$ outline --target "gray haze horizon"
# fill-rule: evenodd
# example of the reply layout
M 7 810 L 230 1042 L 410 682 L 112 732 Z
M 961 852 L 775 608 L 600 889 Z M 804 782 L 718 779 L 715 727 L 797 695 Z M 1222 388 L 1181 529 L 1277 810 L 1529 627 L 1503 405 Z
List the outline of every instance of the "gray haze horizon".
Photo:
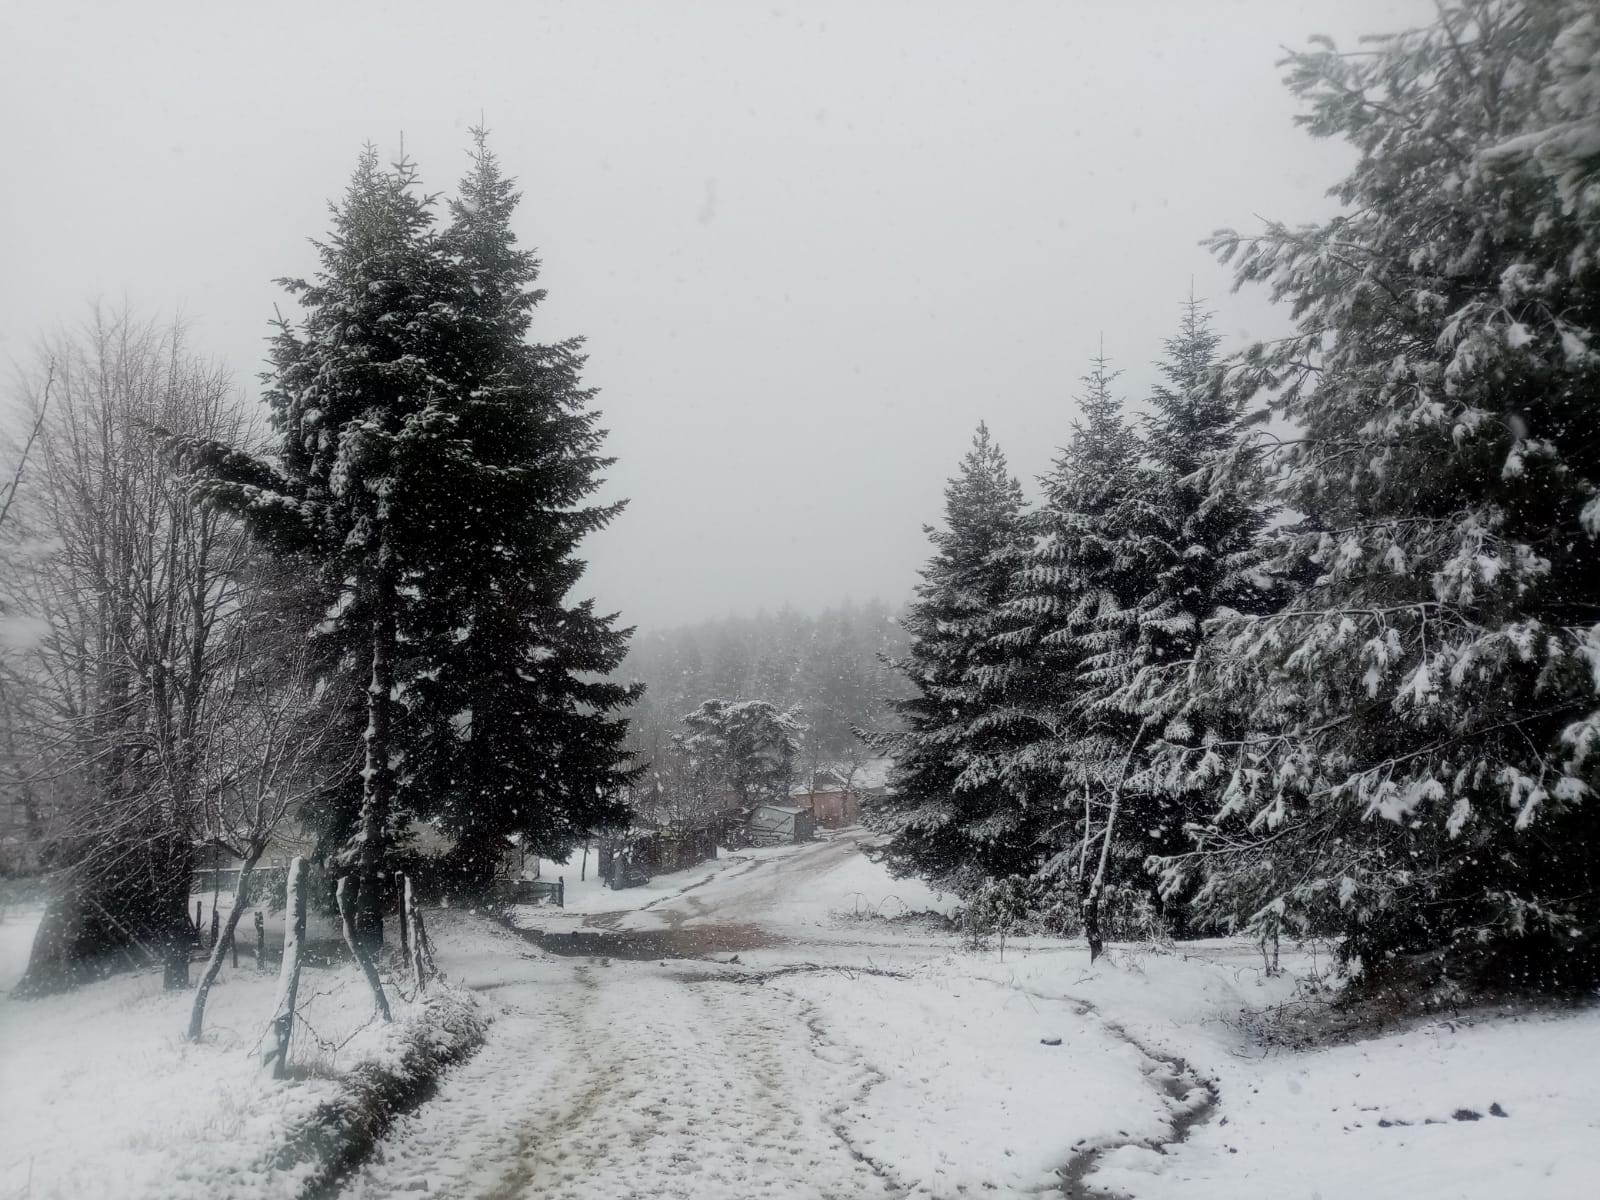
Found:
M 95 298 L 153 317 L 185 314 L 194 348 L 222 359 L 253 398 L 275 304 L 294 312 L 274 278 L 312 273 L 313 247 L 365 141 L 416 160 L 428 191 L 452 192 L 479 114 L 524 194 L 516 229 L 544 262 L 536 338 L 584 337 L 615 464 L 600 498 L 629 497 L 628 511 L 584 548 L 590 569 L 576 591 L 646 630 L 789 605 L 810 613 L 847 599 L 904 602 L 929 551 L 922 527 L 941 518 L 944 485 L 983 420 L 1030 490 L 1070 432 L 1079 380 L 1103 340 L 1122 394 L 1137 408 L 1191 288 L 1211 306 L 1226 350 L 1286 331 L 1289 320 L 1258 291 L 1230 294 L 1231 276 L 1197 243 L 1217 227 L 1318 220 L 1335 209 L 1325 192 L 1353 162 L 1351 151 L 1299 131 L 1277 60 L 1321 32 L 1346 43 L 1428 19 L 1424 0 L 1241 0 L 1092 3 L 521 4 L 283 3 L 259 10 L 193 3 L 80 4 L 26 1 L 0 10 L 0 146 L 11 177 L 0 198 L 0 361 L 28 364 L 39 337 L 82 321 Z

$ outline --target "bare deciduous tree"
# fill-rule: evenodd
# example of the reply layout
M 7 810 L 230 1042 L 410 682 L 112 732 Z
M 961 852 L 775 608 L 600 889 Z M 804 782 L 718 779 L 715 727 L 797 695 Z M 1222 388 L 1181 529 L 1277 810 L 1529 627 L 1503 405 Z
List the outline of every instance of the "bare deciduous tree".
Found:
M 303 803 L 341 773 L 353 771 L 356 763 L 347 746 L 343 765 L 333 759 L 341 709 L 325 702 L 304 641 L 273 638 L 269 622 L 255 621 L 252 636 L 239 640 L 237 654 L 226 675 L 214 682 L 218 706 L 204 733 L 203 790 L 193 819 L 196 842 L 232 854 L 240 862 L 232 904 L 214 943 L 194 995 L 187 1035 L 191 1041 L 201 1037 L 207 999 L 243 915 L 252 902 L 252 883 L 257 865 Z
M 168 986 L 186 986 L 191 935 L 186 912 L 203 763 L 203 729 L 217 703 L 213 683 L 241 633 L 250 549 L 231 516 L 195 509 L 149 431 L 153 425 L 245 440 L 250 430 L 226 373 L 187 351 L 181 328 L 140 323 L 126 313 L 96 312 L 86 327 L 51 344 L 48 411 L 41 385 L 29 396 L 39 429 L 28 476 L 19 483 L 5 528 L 4 606 L 29 621 L 28 637 L 8 637 L 0 652 L 10 770 L 5 787 L 32 806 L 38 859 L 55 870 L 55 893 L 41 925 L 23 987 L 41 992 L 68 985 L 128 961 L 164 960 Z

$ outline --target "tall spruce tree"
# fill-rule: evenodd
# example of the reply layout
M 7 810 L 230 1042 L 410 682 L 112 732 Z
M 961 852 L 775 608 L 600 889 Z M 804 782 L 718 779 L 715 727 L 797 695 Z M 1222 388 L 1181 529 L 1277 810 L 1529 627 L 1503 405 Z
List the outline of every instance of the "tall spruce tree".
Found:
M 452 331 L 457 341 L 444 369 L 453 382 L 448 428 L 425 498 L 433 550 L 417 582 L 424 611 L 417 634 L 431 668 L 412 682 L 408 706 L 415 745 L 402 795 L 409 810 L 436 821 L 456 839 L 456 858 L 467 879 L 483 880 L 502 856 L 509 836 L 517 835 L 526 850 L 559 857 L 595 829 L 623 823 L 628 815 L 620 797 L 635 773 L 622 746 L 627 726 L 617 715 L 641 690 L 607 680 L 626 653 L 628 633 L 587 601 L 567 601 L 585 566 L 575 555 L 582 538 L 610 523 L 623 506 L 586 504 L 612 460 L 599 454 L 604 432 L 579 380 L 581 340 L 545 345 L 529 343 L 539 264 L 533 252 L 519 249 L 510 223 L 520 197 L 487 146 L 485 130 L 474 130 L 475 148 L 439 246 L 465 286 Z
M 915 873 L 965 893 L 987 880 L 1027 871 L 1036 857 L 1034 838 L 1021 819 L 1017 795 L 985 767 L 995 739 L 1010 736 L 988 720 L 1009 700 L 987 671 L 1003 652 L 992 644 L 996 616 L 1011 587 L 1016 545 L 1023 533 L 1023 495 L 1002 454 L 983 425 L 946 490 L 945 527 L 926 529 L 935 547 L 903 622 L 912 642 L 899 666 L 915 693 L 898 705 L 903 728 L 882 743 L 895 760 L 890 792 L 870 807 L 866 818 L 875 827 L 890 832 L 884 859 L 897 874 Z
M 1268 519 L 1266 483 L 1254 442 L 1244 439 L 1244 397 L 1225 387 L 1209 313 L 1192 297 L 1185 305 L 1177 334 L 1165 342 L 1166 358 L 1158 365 L 1164 381 L 1154 389 L 1143 432 L 1144 463 L 1135 478 L 1123 534 L 1131 569 L 1123 574 L 1135 591 L 1119 609 L 1107 609 L 1099 622 L 1103 635 L 1093 672 L 1100 708 L 1129 744 L 1126 770 L 1118 787 L 1123 792 L 1130 852 L 1177 934 L 1187 932 L 1188 913 L 1182 889 L 1159 891 L 1143 860 L 1151 854 L 1172 854 L 1187 848 L 1187 825 L 1215 808 L 1214 758 L 1206 750 L 1214 741 L 1238 735 L 1237 723 L 1228 705 L 1192 685 L 1191 675 L 1203 645 L 1208 621 L 1235 613 L 1262 613 L 1272 605 L 1275 591 L 1262 567 L 1265 556 L 1261 536 Z
M 1088 675 L 1100 624 L 1129 600 L 1125 567 L 1131 494 L 1141 447 L 1110 387 L 1117 376 L 1102 353 L 1085 376 L 1072 437 L 1042 481 L 1043 502 L 1027 521 L 1028 539 L 1016 549 L 1017 562 L 995 640 L 1019 732 L 999 768 L 1026 797 L 1043 856 L 1038 871 L 1052 887 L 1085 888 L 1089 862 L 1088 842 L 1105 833 L 1105 804 L 1122 740 L 1122 720 L 1107 721 L 1095 703 L 1097 692 Z
M 1237 366 L 1242 389 L 1273 389 L 1275 408 L 1301 431 L 1285 452 L 1289 502 L 1306 520 L 1279 539 L 1282 564 L 1307 582 L 1282 613 L 1234 620 L 1211 673 L 1250 706 L 1251 726 L 1198 861 L 1213 871 L 1202 898 L 1221 916 L 1247 925 L 1279 920 L 1341 932 L 1345 954 L 1380 981 L 1400 957 L 1463 985 L 1585 986 L 1600 978 L 1600 674 L 1599 488 L 1593 435 L 1600 412 L 1600 233 L 1592 187 L 1548 154 L 1553 107 L 1577 78 L 1567 53 L 1594 24 L 1590 4 L 1557 0 L 1452 0 L 1431 26 L 1376 41 L 1364 56 L 1343 56 L 1327 41 L 1290 58 L 1289 86 L 1309 105 L 1303 122 L 1315 135 L 1347 138 L 1362 158 L 1336 191 L 1348 211 L 1319 227 L 1219 234 L 1213 244 L 1244 281 L 1264 281 L 1300 318 L 1296 337 L 1250 352 Z
M 340 205 L 314 281 L 284 280 L 305 311 L 301 323 L 280 322 L 266 394 L 282 442 L 275 460 L 258 459 L 218 444 L 182 444 L 198 473 L 197 499 L 237 511 L 274 550 L 302 557 L 320 587 L 323 617 L 312 632 L 329 670 L 363 677 L 361 793 L 333 792 L 317 807 L 329 851 L 360 877 L 359 929 L 369 944 L 381 941 L 382 882 L 394 824 L 412 812 L 435 818 L 462 842 L 464 859 L 481 866 L 496 839 L 517 831 L 545 851 L 621 815 L 616 793 L 627 779 L 622 724 L 609 715 L 634 694 L 599 678 L 620 660 L 626 635 L 586 605 L 562 606 L 583 565 L 571 553 L 582 534 L 604 525 L 616 509 L 580 506 L 595 484 L 600 433 L 577 381 L 577 345 L 526 346 L 535 261 L 514 249 L 507 223 L 516 198 L 481 142 L 449 228 L 441 233 L 409 162 L 386 171 L 368 148 Z
M 436 471 L 440 441 L 447 434 L 450 385 L 439 368 L 443 350 L 453 345 L 454 312 L 462 291 L 455 271 L 438 247 L 430 201 L 418 194 L 415 168 L 406 161 L 384 171 L 373 147 L 363 153 L 342 202 L 333 208 L 333 232 L 318 248 L 321 267 L 313 280 L 282 280 L 305 311 L 300 325 L 280 319 L 264 391 L 281 441 L 276 461 L 257 459 L 216 444 L 189 446 L 199 472 L 197 498 L 240 513 L 254 532 L 277 551 L 302 556 L 315 574 L 326 614 L 313 632 L 330 670 L 361 678 L 364 709 L 359 797 L 336 791 L 320 807 L 329 831 L 345 843 L 336 853 L 359 877 L 357 933 L 369 947 L 382 943 L 381 907 L 402 747 L 397 699 L 415 662 L 401 629 L 410 624 L 419 594 L 412 582 L 436 547 L 436 529 L 425 498 Z

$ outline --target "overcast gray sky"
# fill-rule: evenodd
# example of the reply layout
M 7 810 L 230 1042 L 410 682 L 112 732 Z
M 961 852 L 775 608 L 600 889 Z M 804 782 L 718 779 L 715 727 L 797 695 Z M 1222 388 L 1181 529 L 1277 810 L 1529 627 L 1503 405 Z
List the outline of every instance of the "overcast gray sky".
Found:
M 518 231 L 545 259 L 541 339 L 583 334 L 617 457 L 606 492 L 632 498 L 628 513 L 590 544 L 585 592 L 646 627 L 789 603 L 810 610 L 845 597 L 903 599 L 928 551 L 920 526 L 939 517 L 943 485 L 981 418 L 1031 483 L 1067 435 L 1076 384 L 1101 336 L 1135 402 L 1191 285 L 1213 304 L 1229 346 L 1285 327 L 1260 295 L 1236 296 L 1197 240 L 1221 225 L 1324 217 L 1349 152 L 1298 132 L 1275 60 L 1316 31 L 1347 39 L 1424 20 L 1427 0 L 1059 0 L 1055 3 L 355 3 L 142 3 L 9 0 L 0 5 L 0 357 L 19 361 L 46 329 L 79 319 L 94 296 L 191 318 L 195 345 L 226 359 L 253 397 L 278 276 L 311 271 L 311 249 L 365 139 L 393 153 L 402 133 L 430 188 L 449 189 L 465 164 L 466 130 L 484 112 L 496 149 L 525 192 Z

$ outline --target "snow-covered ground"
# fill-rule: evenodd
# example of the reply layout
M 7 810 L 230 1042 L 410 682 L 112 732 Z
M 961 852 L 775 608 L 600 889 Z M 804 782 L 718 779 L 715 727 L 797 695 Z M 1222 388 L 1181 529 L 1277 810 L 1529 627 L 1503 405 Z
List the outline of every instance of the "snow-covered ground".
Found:
M 351 1200 L 420 1194 L 458 1198 L 751 1198 L 1129 1196 L 1143 1200 L 1588 1198 L 1600 1173 L 1600 1010 L 1441 1020 L 1351 1044 L 1299 1052 L 1260 1045 L 1249 1014 L 1294 998 L 1295 978 L 1265 979 L 1252 946 L 1222 941 L 1184 945 L 1182 954 L 1121 946 L 1092 969 L 1080 942 L 1030 938 L 974 953 L 936 921 L 903 914 L 950 909 L 950 899 L 889 876 L 859 851 L 864 835 L 854 831 L 806 846 L 739 852 L 635 890 L 569 889 L 573 906 L 519 909 L 520 933 L 462 911 L 434 916 L 441 966 L 496 1014 L 483 1050 L 445 1076 L 432 1100 L 399 1121 L 343 1192 Z M 103 983 L 59 1002 L 0 1002 L 0 1196 L 288 1196 L 294 1179 L 261 1175 L 259 1146 L 334 1086 L 314 1074 L 264 1102 L 252 1047 L 268 1000 L 265 983 L 244 969 L 214 994 L 211 1038 L 199 1048 L 181 1042 L 181 1008 L 146 975 Z M 321 1040 L 334 1044 L 364 1019 L 358 982 L 347 972 L 320 970 L 307 989 L 335 1010 L 311 1021 Z M 26 945 L 16 914 L 0 926 L 0 948 Z M 329 1058 L 334 1071 L 359 1049 L 367 1032 Z M 1318 966 L 1306 955 L 1288 955 L 1294 971 Z
M 1119 1150 L 1093 1179 L 1145 1200 L 1236 1197 L 1335 1198 L 1388 1197 L 1578 1200 L 1600 1194 L 1600 1089 L 1592 1068 L 1600 1059 L 1600 1018 L 1592 1011 L 1579 1015 L 1537 1015 L 1463 1025 L 1443 1020 L 1400 1034 L 1317 1051 L 1273 1055 L 1220 1068 L 1219 1117 L 1198 1128 L 1191 1141 L 1162 1157 L 1143 1150 Z
M 577 856 L 565 864 L 540 859 L 539 878 L 545 881 L 564 880 L 564 906 L 542 905 L 521 909 L 520 922 L 535 928 L 568 928 L 595 914 L 617 914 L 621 927 L 647 929 L 672 920 L 672 915 L 686 910 L 671 903 L 693 890 L 708 905 L 730 885 L 741 907 L 748 907 L 748 889 L 736 884 L 739 876 L 771 866 L 778 875 L 798 852 L 795 846 L 720 850 L 717 858 L 681 871 L 655 876 L 645 885 L 614 892 L 598 877 L 597 858 L 592 852 L 584 872 Z M 809 917 L 824 925 L 840 910 L 856 915 L 895 917 L 916 911 L 952 912 L 955 898 L 934 892 L 916 880 L 890 880 L 883 871 L 858 853 L 850 853 L 829 873 L 827 894 L 784 893 L 783 920 L 791 924 Z M 838 842 L 854 852 L 860 834 L 851 832 L 842 834 L 825 833 L 813 850 Z M 802 854 L 808 874 L 816 864 Z
M 517 919 L 539 945 L 499 932 L 502 948 L 457 957 L 453 970 L 504 1007 L 484 1051 L 446 1080 L 436 1100 L 403 1122 L 347 1192 L 355 1200 L 379 1200 L 425 1179 L 431 1195 L 470 1197 L 985 1197 L 1112 1194 L 1185 1200 L 1571 1197 L 1591 1195 L 1600 1172 L 1600 1084 L 1576 1067 L 1600 1051 L 1600 1012 L 1439 1023 L 1328 1050 L 1266 1051 L 1243 1016 L 1293 997 L 1295 978 L 1265 979 L 1252 946 L 1222 941 L 1185 946 L 1182 955 L 1123 947 L 1091 969 L 1082 943 L 1030 938 L 975 954 L 933 923 L 887 918 L 951 905 L 919 885 L 891 879 L 859 851 L 860 833 L 809 845 L 739 853 L 622 893 L 593 888 L 569 909 L 523 908 Z M 1309 956 L 1285 956 L 1300 971 L 1314 966 Z
M 358 1063 L 392 1063 L 424 1014 L 400 989 L 389 989 L 396 1022 L 386 1027 L 373 1022 L 370 992 L 354 966 L 304 967 L 300 984 L 301 1011 L 290 1052 L 297 1078 L 275 1083 L 267 1080 L 260 1058 L 274 1001 L 277 971 L 258 972 L 247 955 L 236 970 L 226 965 L 208 1001 L 205 1036 L 199 1045 L 184 1040 L 192 994 L 163 991 L 159 971 L 119 975 L 63 995 L 25 1000 L 0 996 L 0 1200 L 190 1200 L 264 1200 L 295 1195 L 313 1164 L 273 1165 L 287 1132 L 341 1095 L 339 1076 Z M 38 909 L 12 909 L 0 922 L 0 985 L 8 992 L 21 975 L 39 916 Z

